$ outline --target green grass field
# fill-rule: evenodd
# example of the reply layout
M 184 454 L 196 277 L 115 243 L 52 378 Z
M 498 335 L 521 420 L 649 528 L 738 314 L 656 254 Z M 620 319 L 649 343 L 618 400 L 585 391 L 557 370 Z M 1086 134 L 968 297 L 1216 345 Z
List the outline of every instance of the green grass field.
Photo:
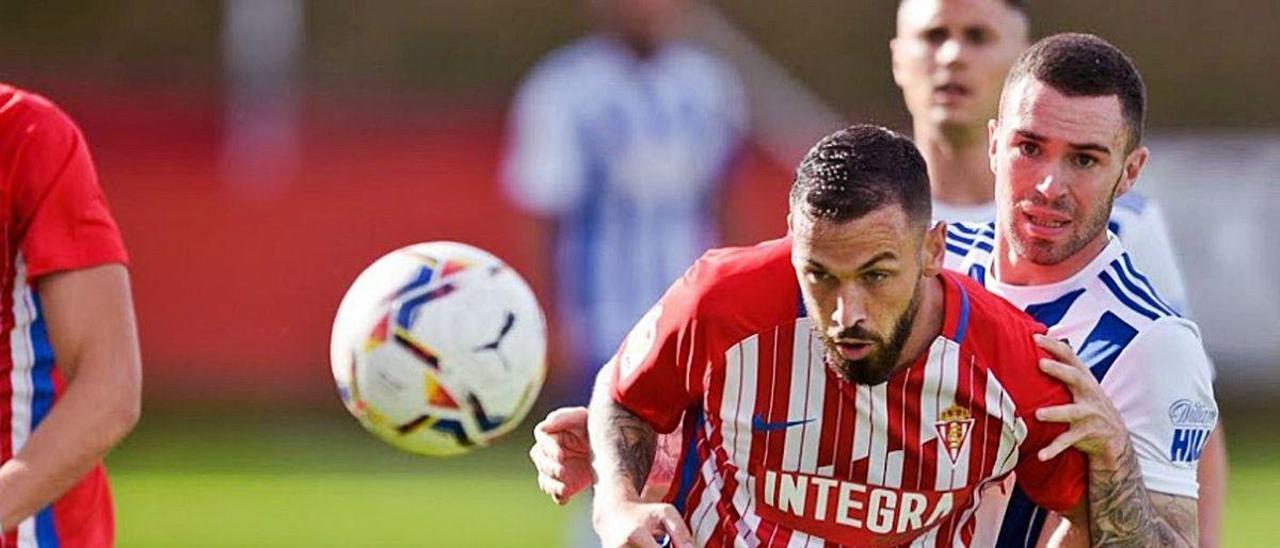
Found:
M 150 411 L 136 432 L 109 460 L 118 511 L 119 543 L 121 547 L 158 547 L 251 546 L 255 547 L 316 546 L 564 546 L 573 509 L 557 507 L 538 492 L 527 457 L 528 437 L 517 437 L 472 455 L 450 459 L 425 459 L 399 453 L 363 433 L 355 422 L 336 411 L 315 416 L 256 414 L 180 414 Z M 1271 546 L 1280 541 L 1280 461 L 1274 457 L 1280 449 L 1276 434 L 1259 429 L 1254 433 L 1240 431 L 1231 438 L 1233 467 L 1227 519 L 1226 546 Z
M 461 458 L 431 459 L 402 454 L 364 433 L 353 419 L 336 414 L 304 417 L 261 414 L 199 415 L 149 414 L 131 437 L 108 461 L 117 505 L 121 547 L 232 546 L 562 546 L 565 520 L 570 513 L 541 496 L 524 455 L 530 441 L 516 437 L 499 445 Z

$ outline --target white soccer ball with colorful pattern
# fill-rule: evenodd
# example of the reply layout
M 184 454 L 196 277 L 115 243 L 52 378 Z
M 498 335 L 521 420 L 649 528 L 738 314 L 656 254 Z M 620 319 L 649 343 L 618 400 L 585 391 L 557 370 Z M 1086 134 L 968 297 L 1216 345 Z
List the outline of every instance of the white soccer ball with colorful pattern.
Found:
M 546 328 L 544 315 L 528 285 L 511 267 L 485 251 L 457 242 L 432 242 L 403 247 L 380 258 L 360 274 L 343 299 L 334 322 L 330 348 L 333 374 L 344 404 L 366 429 L 395 447 L 418 454 L 441 456 L 460 454 L 489 443 L 515 428 L 528 413 L 545 379 Z

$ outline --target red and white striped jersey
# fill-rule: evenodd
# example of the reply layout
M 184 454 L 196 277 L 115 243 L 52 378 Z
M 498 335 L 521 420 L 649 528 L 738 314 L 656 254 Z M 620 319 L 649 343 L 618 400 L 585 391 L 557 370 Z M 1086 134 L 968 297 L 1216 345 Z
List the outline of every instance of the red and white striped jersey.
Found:
M 37 95 L 0 83 L 0 203 L 4 238 L 0 238 L 0 329 L 6 334 L 0 337 L 0 464 L 9 461 L 20 451 L 60 399 L 66 386 L 52 346 L 37 281 L 46 274 L 112 263 L 126 263 L 127 256 L 116 224 L 107 208 L 85 140 L 72 121 L 52 103 Z M 0 545 L 23 548 L 52 546 L 71 547 L 113 546 L 114 540 L 113 508 L 105 469 L 98 463 L 57 499 L 20 523 L 5 523 L 9 530 Z
M 822 344 L 806 316 L 790 257 L 791 243 L 785 238 L 745 248 L 712 250 L 690 269 L 636 326 L 616 355 L 614 400 L 664 433 L 683 423 L 685 443 L 677 479 L 667 498 L 681 510 L 699 545 L 792 546 L 834 545 L 875 546 L 905 545 L 938 546 L 968 545 L 973 539 L 974 513 L 983 486 L 996 483 L 1016 469 L 1018 483 L 1039 504 L 1062 512 L 1080 502 L 1086 487 L 1084 456 L 1072 450 L 1044 463 L 1035 454 L 1066 428 L 1034 419 L 1034 409 L 1071 401 L 1067 388 L 1038 370 L 1039 351 L 1031 337 L 1043 327 L 965 277 L 945 272 L 945 327 L 926 353 L 879 385 L 865 386 L 846 382 L 825 366 Z

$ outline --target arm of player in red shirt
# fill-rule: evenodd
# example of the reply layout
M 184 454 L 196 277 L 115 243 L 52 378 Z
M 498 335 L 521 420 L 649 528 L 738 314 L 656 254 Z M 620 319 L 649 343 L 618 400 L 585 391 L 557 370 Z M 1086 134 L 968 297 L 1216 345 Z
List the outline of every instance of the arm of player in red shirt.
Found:
M 97 267 L 55 273 L 41 278 L 38 283 L 51 343 L 58 360 L 59 371 L 67 380 L 66 390 L 18 453 L 0 469 L 0 522 L 8 529 L 57 499 L 98 463 L 134 426 L 140 414 L 141 368 L 127 273 L 122 265 L 105 265 Z
M 642 494 L 645 500 L 657 500 L 668 488 L 680 455 L 680 434 L 671 430 L 683 415 L 685 408 L 695 402 L 703 370 L 690 371 L 689 364 L 703 361 L 700 338 L 693 316 L 693 289 L 683 279 L 637 323 L 614 358 L 607 364 L 597 382 L 597 391 L 641 419 L 654 431 L 671 431 L 656 440 L 657 449 L 647 473 L 649 481 Z M 583 408 L 562 408 L 552 412 L 534 428 L 536 442 L 529 452 L 536 469 L 540 488 L 559 504 L 564 504 L 581 490 L 591 485 L 592 476 L 587 428 L 588 412 Z M 618 362 L 625 366 L 626 374 L 619 374 Z
M 674 285 L 660 301 L 634 327 L 615 356 L 601 371 L 589 410 L 589 436 L 597 482 L 593 510 L 593 524 L 605 545 L 633 544 L 653 547 L 655 535 L 668 534 L 677 546 L 692 545 L 692 538 L 681 516 L 670 504 L 642 503 L 641 493 L 655 456 L 658 432 L 671 432 L 679 423 L 686 409 L 699 402 L 706 359 L 705 340 L 697 312 L 698 299 L 692 271 Z
M 27 277 L 33 283 L 57 365 L 57 374 L 66 379 L 65 390 L 22 448 L 0 468 L 0 521 L 8 530 L 61 496 L 82 477 L 135 425 L 140 412 L 140 359 L 124 249 L 117 229 L 107 210 L 83 137 L 67 117 L 50 104 L 34 100 L 37 118 L 25 121 L 27 134 L 9 175 L 14 217 Z

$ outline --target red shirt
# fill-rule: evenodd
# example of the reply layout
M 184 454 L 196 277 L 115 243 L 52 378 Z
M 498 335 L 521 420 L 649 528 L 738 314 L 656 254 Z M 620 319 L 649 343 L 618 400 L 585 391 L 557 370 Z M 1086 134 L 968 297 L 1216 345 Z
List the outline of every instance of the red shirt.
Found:
M 981 489 L 1016 471 L 1018 484 L 1040 505 L 1063 512 L 1079 503 L 1086 489 L 1085 460 L 1079 452 L 1069 451 L 1046 463 L 1034 455 L 1066 429 L 1064 425 L 1036 421 L 1034 410 L 1071 401 L 1067 388 L 1038 370 L 1041 353 L 1031 337 L 1045 328 L 963 276 L 943 273 L 945 327 L 926 353 L 878 386 L 862 386 L 843 381 L 824 364 L 822 344 L 804 311 L 787 240 L 776 240 L 748 248 L 716 250 L 705 255 L 636 326 L 616 355 L 615 400 L 662 432 L 670 432 L 683 420 L 686 443 L 676 486 L 667 498 L 681 510 L 699 545 L 726 545 L 743 538 L 749 544 L 780 546 L 816 539 L 844 545 L 897 545 L 917 540 L 928 546 L 970 543 Z
M 0 462 L 9 460 L 23 446 L 63 393 L 65 381 L 58 369 L 44 321 L 36 281 L 48 273 L 128 261 L 119 231 L 106 206 L 85 140 L 73 122 L 51 102 L 37 95 L 0 83 L 0 201 L 3 205 L 0 282 L 0 327 L 7 335 L 0 338 Z M 113 510 L 105 471 L 99 463 L 58 500 L 4 535 L 7 546 L 111 546 L 114 535 Z

